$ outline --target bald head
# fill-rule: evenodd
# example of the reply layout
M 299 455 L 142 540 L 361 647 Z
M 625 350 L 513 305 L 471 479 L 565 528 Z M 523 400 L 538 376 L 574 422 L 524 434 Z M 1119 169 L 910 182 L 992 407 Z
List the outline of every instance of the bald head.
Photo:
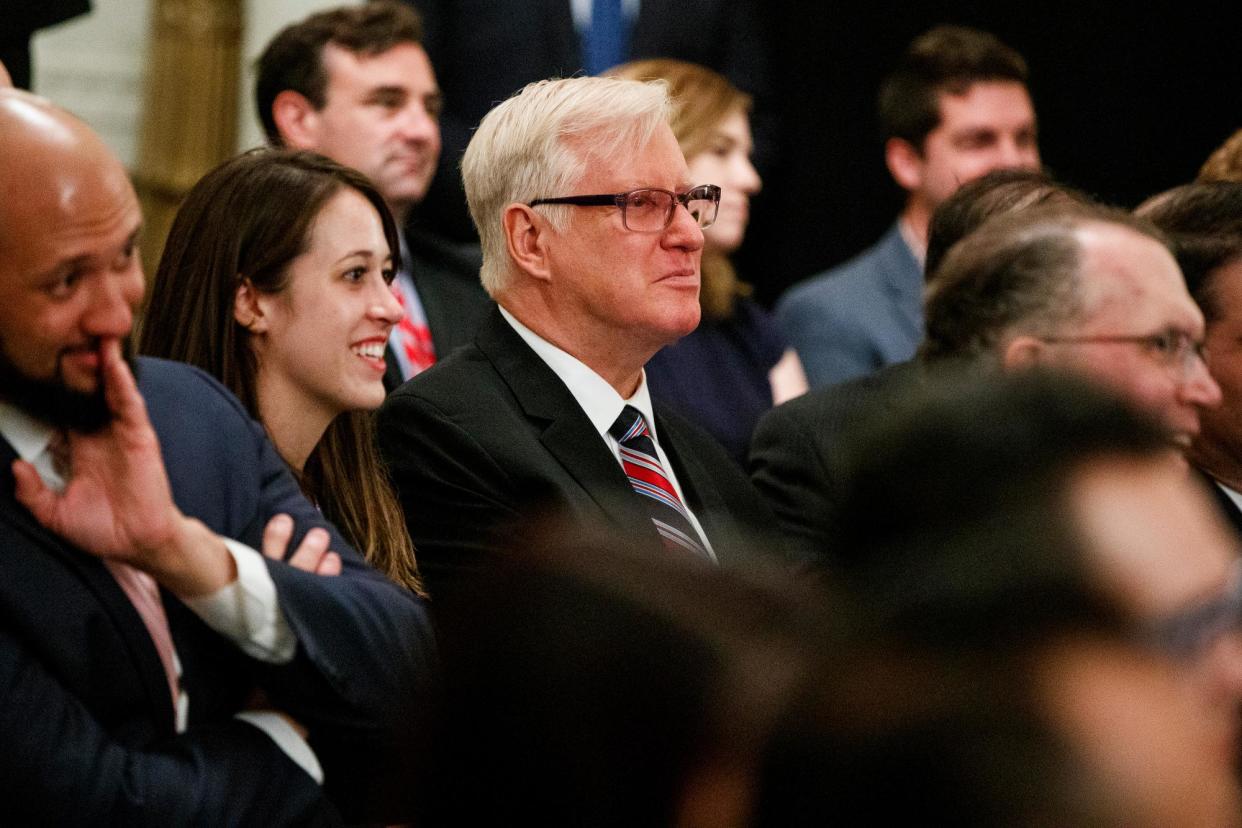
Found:
M 66 223 L 73 224 L 87 212 L 137 208 L 137 203 L 124 167 L 93 131 L 74 116 L 42 98 L 16 89 L 0 89 L 0 145 L 6 148 L 0 156 L 0 250 L 8 257 L 18 248 L 37 248 Z
M 85 124 L 48 101 L 15 89 L 0 89 L 0 236 L 0 395 L 38 418 L 68 427 L 96 425 L 108 412 L 98 396 L 100 342 L 129 336 L 135 309 L 142 298 L 144 283 L 135 245 L 142 214 L 123 165 Z M 67 422 L 64 417 L 76 410 L 91 415 L 83 422 Z
M 0 89 L 9 88 L 13 87 L 11 77 L 8 72 L 2 61 L 0 61 Z

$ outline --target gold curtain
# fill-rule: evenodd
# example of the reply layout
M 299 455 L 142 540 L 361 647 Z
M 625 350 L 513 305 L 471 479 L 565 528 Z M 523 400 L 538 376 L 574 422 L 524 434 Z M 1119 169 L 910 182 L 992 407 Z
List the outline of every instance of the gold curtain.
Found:
M 148 278 L 153 274 L 180 200 L 204 173 L 236 152 L 237 103 L 242 29 L 242 0 L 153 0 L 150 43 L 138 158 L 133 178 L 143 207 L 146 223 L 141 247 Z

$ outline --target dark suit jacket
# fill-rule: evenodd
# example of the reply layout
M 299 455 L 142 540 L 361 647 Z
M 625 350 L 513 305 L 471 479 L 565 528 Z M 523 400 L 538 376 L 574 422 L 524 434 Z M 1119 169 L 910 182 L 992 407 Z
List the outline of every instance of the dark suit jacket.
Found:
M 1200 469 L 1195 468 L 1194 473 L 1202 482 L 1206 486 L 1218 508 L 1220 514 L 1233 529 L 1237 533 L 1242 537 L 1242 511 L 1222 489 L 1215 479 Z
M 783 334 L 798 353 L 812 388 L 826 387 L 874 372 L 887 365 L 911 360 L 924 332 L 922 300 L 924 284 L 922 269 L 895 224 L 873 247 L 846 263 L 792 286 L 777 304 L 776 315 Z
M 494 304 L 482 287 L 479 277 L 480 259 L 463 251 L 459 246 L 423 231 L 407 229 L 406 238 L 411 258 L 410 267 L 431 335 L 437 358 L 443 359 L 455 350 L 470 343 Z M 392 391 L 404 381 L 396 357 L 389 351 L 386 355 L 387 365 L 384 380 L 385 390 Z
M 435 662 L 428 616 L 418 600 L 368 568 L 310 505 L 259 427 L 224 388 L 196 368 L 144 358 L 138 362 L 139 383 L 159 438 L 177 504 L 217 532 L 259 548 L 262 528 L 277 511 L 294 515 L 299 536 L 315 524 L 328 528 L 345 567 L 340 577 L 320 577 L 269 560 L 280 608 L 300 642 L 292 663 L 278 666 L 255 661 L 209 628 L 167 591 L 163 596 L 190 701 L 188 730 L 178 736 L 162 666 L 139 615 L 99 561 L 47 532 L 13 499 L 12 447 L 0 439 L 0 745 L 0 787 L 9 817 L 19 822 L 149 824 L 278 824 L 337 820 L 319 788 L 260 731 L 232 718 L 258 685 L 272 703 L 307 727 L 328 781 L 340 784 L 338 804 L 349 818 L 375 817 L 353 800 L 349 790 L 380 756 L 397 757 L 394 746 L 425 696 Z
M 833 564 L 832 522 L 843 490 L 845 469 L 849 459 L 848 433 L 883 412 L 900 398 L 902 390 L 927 379 L 925 370 L 917 361 L 892 365 L 876 374 L 810 392 L 772 409 L 758 423 L 750 449 L 751 479 L 772 508 L 793 553 L 802 560 L 822 564 Z
M 636 536 L 653 549 L 661 547 L 657 533 L 613 454 L 563 383 L 495 310 L 474 342 L 410 381 L 388 397 L 379 412 L 379 443 L 403 504 L 422 570 L 434 596 L 456 588 L 472 571 L 511 546 L 512 533 L 535 517 L 549 513 L 591 526 L 599 523 Z M 735 563 L 745 556 L 749 541 L 775 528 L 770 514 L 753 488 L 716 442 L 695 426 L 664 411 L 656 411 L 656 432 L 689 503 L 723 564 Z
M 485 113 L 530 82 L 556 77 L 568 77 L 582 71 L 581 43 L 571 15 L 570 0 L 407 0 L 422 13 L 426 33 L 425 45 L 444 94 L 445 106 L 441 119 L 443 150 L 436 176 L 420 212 L 444 235 L 461 240 L 476 238 L 467 212 L 458 166 L 471 134 Z M 772 143 L 770 127 L 764 117 L 769 80 L 768 57 L 764 21 L 754 0 L 643 0 L 630 37 L 631 58 L 672 57 L 704 65 L 726 76 L 737 86 L 756 98 L 755 142 L 760 153 Z

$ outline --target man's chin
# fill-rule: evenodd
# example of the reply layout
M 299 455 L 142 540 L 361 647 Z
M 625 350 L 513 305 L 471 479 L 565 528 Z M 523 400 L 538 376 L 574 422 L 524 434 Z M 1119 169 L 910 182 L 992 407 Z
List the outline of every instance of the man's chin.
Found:
M 96 374 L 93 390 L 77 390 L 66 383 L 64 366 L 59 364 L 57 376 L 50 379 L 31 378 L 23 372 L 0 350 L 0 398 L 35 419 L 59 429 L 87 433 L 99 431 L 111 422 L 112 414 L 107 405 L 101 380 Z M 91 385 L 91 377 L 81 377 L 79 385 Z
M 27 380 L 16 386 L 8 382 L 7 377 L 3 399 L 33 418 L 59 429 L 83 433 L 98 432 L 112 421 L 112 414 L 108 407 L 101 387 L 93 392 L 80 392 L 51 381 Z

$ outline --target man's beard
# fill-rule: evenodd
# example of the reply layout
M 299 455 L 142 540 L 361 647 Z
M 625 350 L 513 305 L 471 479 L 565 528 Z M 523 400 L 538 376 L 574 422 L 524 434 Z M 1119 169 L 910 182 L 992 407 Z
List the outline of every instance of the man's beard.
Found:
M 9 358 L 6 344 L 0 339 L 0 398 L 33 418 L 59 429 L 84 433 L 96 432 L 107 426 L 113 418 L 105 398 L 102 372 L 98 378 L 96 390 L 89 392 L 76 391 L 64 383 L 61 357 L 57 358 L 55 377 L 48 379 L 38 379 L 27 376 Z M 133 368 L 131 343 L 126 339 L 122 341 L 122 358 Z M 98 350 L 97 341 L 90 346 Z

